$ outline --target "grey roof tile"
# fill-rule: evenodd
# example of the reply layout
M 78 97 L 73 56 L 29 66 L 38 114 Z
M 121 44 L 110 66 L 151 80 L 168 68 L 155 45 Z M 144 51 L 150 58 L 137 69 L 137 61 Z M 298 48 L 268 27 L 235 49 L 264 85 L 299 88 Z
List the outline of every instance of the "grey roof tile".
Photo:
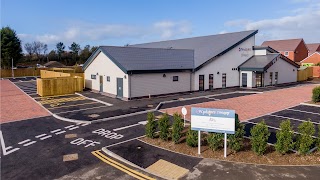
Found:
M 261 55 L 253 56 L 241 65 L 240 66 L 239 65 L 240 69 L 247 68 L 263 68 L 267 66 L 272 60 L 279 56 L 279 54 L 268 54 L 266 55 Z

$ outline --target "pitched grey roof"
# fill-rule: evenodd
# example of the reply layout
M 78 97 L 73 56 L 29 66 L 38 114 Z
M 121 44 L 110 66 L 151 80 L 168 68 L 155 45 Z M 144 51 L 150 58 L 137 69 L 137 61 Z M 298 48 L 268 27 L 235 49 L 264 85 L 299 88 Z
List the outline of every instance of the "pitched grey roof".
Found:
M 215 57 L 223 54 L 237 45 L 256 34 L 259 31 L 255 30 L 249 30 L 251 31 L 246 31 L 231 33 L 222 34 L 206 36 L 196 37 L 183 39 L 154 42 L 141 44 L 131 45 L 133 47 L 161 48 L 185 49 L 192 49 L 195 51 L 194 54 L 195 68 L 196 68 L 205 63 L 209 60 Z
M 194 50 L 178 49 L 149 48 L 126 47 L 106 46 L 100 46 L 101 51 L 107 55 L 114 63 L 121 67 L 126 71 L 135 71 L 158 70 L 178 70 L 193 69 L 194 66 L 193 62 L 194 56 Z
M 253 56 L 241 65 L 239 66 L 240 70 L 254 70 L 263 71 L 268 64 L 277 57 L 280 55 L 278 54 L 269 54 L 265 55 L 261 55 Z

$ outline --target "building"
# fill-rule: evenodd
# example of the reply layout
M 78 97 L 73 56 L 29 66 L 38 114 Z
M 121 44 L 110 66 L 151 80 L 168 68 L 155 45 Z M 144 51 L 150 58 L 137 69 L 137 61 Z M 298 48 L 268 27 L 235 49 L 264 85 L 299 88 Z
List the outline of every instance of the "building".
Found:
M 293 61 L 295 62 L 299 62 L 306 58 L 308 55 L 308 48 L 305 43 L 303 39 L 287 39 L 285 40 L 277 40 L 267 41 L 263 42 L 261 46 L 265 46 L 264 47 L 268 46 L 276 50 Z
M 304 66 L 312 66 L 316 65 L 320 63 L 320 52 L 315 52 L 309 56 L 308 57 L 301 61 L 301 65 Z
M 312 55 L 313 53 L 318 52 L 320 53 L 320 43 L 315 43 L 311 44 L 307 44 L 307 46 L 309 50 L 308 56 Z
M 247 87 L 256 87 L 284 83 L 296 82 L 298 65 L 287 58 L 281 55 L 275 50 L 269 47 L 254 48 L 255 42 L 255 34 L 259 31 L 254 30 L 239 32 L 190 38 L 139 44 L 124 47 L 106 46 L 100 46 L 91 56 L 86 62 L 83 67 L 85 74 L 86 87 L 99 92 L 99 91 L 110 96 L 127 100 L 133 98 L 181 92 L 199 91 L 210 90 L 220 88 L 245 86 L 243 79 L 247 78 Z M 263 61 L 258 59 L 254 60 L 255 56 L 266 57 L 266 65 L 262 67 L 263 63 L 258 64 L 250 69 L 244 69 L 254 61 Z M 267 76 L 265 71 L 277 73 L 277 83 L 273 80 L 272 84 L 267 83 Z M 264 82 L 257 86 L 256 75 L 260 73 Z M 244 68 L 242 72 L 239 68 Z

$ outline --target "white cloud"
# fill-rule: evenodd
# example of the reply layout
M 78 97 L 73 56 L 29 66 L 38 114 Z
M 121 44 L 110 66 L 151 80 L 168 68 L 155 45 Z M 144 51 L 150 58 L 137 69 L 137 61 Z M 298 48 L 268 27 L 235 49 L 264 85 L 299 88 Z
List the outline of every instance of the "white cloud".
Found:
M 279 39 L 294 38 L 303 38 L 307 42 L 320 42 L 320 35 L 319 31 L 320 27 L 320 3 L 312 3 L 311 5 L 307 5 L 298 9 L 292 10 L 292 14 L 290 15 L 273 19 L 266 19 L 254 21 L 252 20 L 244 20 L 244 19 L 229 21 L 225 23 L 225 26 L 230 27 L 239 27 L 246 30 L 258 29 L 259 33 L 257 36 L 257 44 L 259 44 L 265 40 Z
M 78 22 L 68 26 L 62 31 L 55 32 L 51 33 L 39 34 L 36 35 L 32 34 L 18 34 L 21 39 L 22 39 L 23 43 L 35 41 L 40 41 L 45 43 L 49 45 L 49 47 L 54 47 L 55 44 L 60 41 L 67 45 L 73 42 L 81 43 L 85 43 L 96 42 L 95 46 L 96 45 L 100 45 L 99 43 L 107 41 L 111 39 L 119 39 L 119 42 L 123 41 L 127 41 L 129 39 L 144 39 L 161 40 L 173 38 L 190 34 L 192 31 L 191 24 L 187 21 L 162 21 L 156 22 L 148 26 L 142 26 L 123 24 L 98 24 L 86 22 Z

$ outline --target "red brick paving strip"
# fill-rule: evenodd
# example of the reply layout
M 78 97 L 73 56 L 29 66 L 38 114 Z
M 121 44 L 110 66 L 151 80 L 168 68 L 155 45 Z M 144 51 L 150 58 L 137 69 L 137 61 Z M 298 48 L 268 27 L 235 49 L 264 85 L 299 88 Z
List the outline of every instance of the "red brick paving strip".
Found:
M 45 109 L 38 104 L 32 99 L 13 84 L 11 81 L 7 80 L 0 80 L 0 96 L 1 100 L 0 113 L 0 123 L 4 123 L 14 121 L 33 118 L 37 117 L 41 117 L 50 115 Z
M 246 120 L 260 116 L 277 111 L 297 105 L 303 102 L 310 101 L 312 94 L 312 89 L 317 85 L 305 85 L 302 86 L 277 90 L 266 92 L 259 94 L 250 95 L 228 99 L 217 101 L 208 102 L 186 106 L 185 106 L 189 112 L 191 107 L 217 108 L 222 109 L 234 109 L 239 115 L 240 121 L 246 121 Z M 178 107 L 161 110 L 164 112 L 169 112 L 167 113 L 172 114 L 175 112 L 181 112 L 181 107 Z M 190 119 L 190 113 L 187 113 L 186 119 Z

